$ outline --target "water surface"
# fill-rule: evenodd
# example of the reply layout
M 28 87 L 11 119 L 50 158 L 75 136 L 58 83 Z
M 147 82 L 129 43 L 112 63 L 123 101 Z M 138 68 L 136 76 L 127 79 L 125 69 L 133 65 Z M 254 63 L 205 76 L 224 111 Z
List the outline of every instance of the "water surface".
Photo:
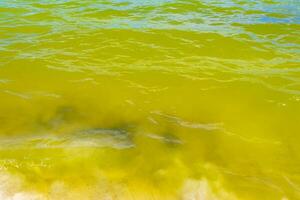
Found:
M 66 0 L 49 1 L 43 0 L 1 0 L 0 5 L 0 200 L 99 200 L 147 199 L 182 200 L 257 200 L 261 199 L 288 200 L 300 199 L 300 114 L 300 3 L 296 0 L 255 0 L 251 1 L 241 0 L 212 1 L 204 0 L 138 0 L 88 1 Z

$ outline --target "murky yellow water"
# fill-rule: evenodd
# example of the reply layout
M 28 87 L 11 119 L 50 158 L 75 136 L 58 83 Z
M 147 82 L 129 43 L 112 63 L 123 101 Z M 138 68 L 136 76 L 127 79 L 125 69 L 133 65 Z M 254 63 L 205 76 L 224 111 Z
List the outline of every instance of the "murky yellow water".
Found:
M 53 1 L 39 0 L 20 1 L 0 0 L 0 200 L 146 200 L 150 199 L 177 200 L 289 200 L 300 199 L 300 131 L 300 3 L 296 0 L 255 0 L 251 1 L 241 0 L 212 1 L 204 0 L 152 0 L 72 1 L 64 0 Z

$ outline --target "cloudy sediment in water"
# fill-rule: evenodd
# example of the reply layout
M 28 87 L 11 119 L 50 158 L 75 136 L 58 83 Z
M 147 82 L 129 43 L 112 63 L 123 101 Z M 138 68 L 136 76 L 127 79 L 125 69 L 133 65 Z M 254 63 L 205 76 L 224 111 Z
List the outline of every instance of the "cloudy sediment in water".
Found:
M 47 1 L 41 0 L 15 1 L 1 0 L 0 5 L 0 200 L 129 200 L 133 199 L 196 200 L 289 200 L 300 199 L 300 151 L 299 146 L 300 114 L 300 2 L 295 0 L 256 0 L 252 1 L 240 0 L 211 1 L 205 0 L 158 0 L 150 1 L 140 0 L 87 1 L 67 0 Z

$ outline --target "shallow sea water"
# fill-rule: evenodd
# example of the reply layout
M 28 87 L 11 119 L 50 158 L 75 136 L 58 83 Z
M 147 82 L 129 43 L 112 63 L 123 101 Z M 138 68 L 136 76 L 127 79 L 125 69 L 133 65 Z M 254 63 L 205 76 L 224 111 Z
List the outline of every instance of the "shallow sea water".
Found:
M 126 0 L 96 1 L 58 0 L 54 1 L 38 0 L 0 0 L 0 200 L 151 200 L 292 200 L 300 198 L 300 0 L 226 0 L 222 1 L 194 0 Z

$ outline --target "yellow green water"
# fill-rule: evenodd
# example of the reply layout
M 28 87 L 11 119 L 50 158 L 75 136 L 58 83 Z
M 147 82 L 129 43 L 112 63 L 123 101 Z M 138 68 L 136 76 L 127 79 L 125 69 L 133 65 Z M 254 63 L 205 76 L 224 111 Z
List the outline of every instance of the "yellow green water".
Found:
M 64 0 L 51 1 L 41 0 L 0 0 L 0 200 L 146 200 L 150 199 L 177 200 L 300 200 L 300 2 L 296 0 L 227 0 L 223 1 L 195 0 L 136 0 L 88 1 Z

